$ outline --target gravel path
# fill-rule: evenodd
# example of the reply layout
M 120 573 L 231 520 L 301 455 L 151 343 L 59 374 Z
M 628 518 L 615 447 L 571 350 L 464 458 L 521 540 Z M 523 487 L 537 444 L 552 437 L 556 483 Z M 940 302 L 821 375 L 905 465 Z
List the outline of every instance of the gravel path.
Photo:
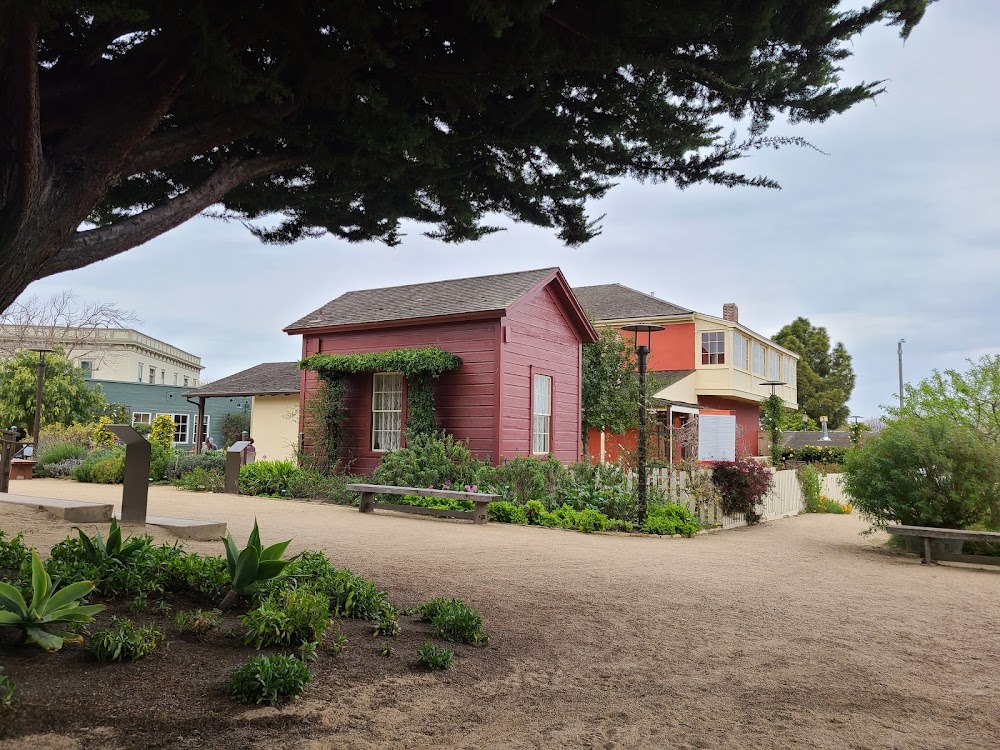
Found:
M 884 537 L 860 538 L 863 525 L 856 517 L 811 515 L 683 540 L 580 533 L 494 524 L 484 526 L 381 512 L 362 517 L 355 509 L 290 501 L 228 497 L 152 487 L 149 513 L 226 520 L 237 540 L 245 540 L 257 516 L 265 543 L 293 537 L 292 550 L 325 547 L 333 561 L 373 579 L 403 606 L 438 595 L 459 596 L 482 612 L 494 641 L 483 657 L 443 675 L 414 674 L 332 688 L 314 684 L 305 698 L 280 713 L 289 720 L 307 719 L 315 729 L 309 748 L 557 748 L 929 748 L 996 747 L 1000 737 L 1000 699 L 996 677 L 1000 656 L 1000 570 L 956 565 L 929 567 L 883 548 Z M 0 528 L 24 528 L 29 542 L 46 547 L 64 536 L 70 526 L 39 512 L 0 506 Z M 120 488 L 45 480 L 13 485 L 20 494 L 110 500 L 120 496 Z M 221 544 L 188 543 L 188 549 L 219 554 Z M 279 729 L 264 745 L 284 748 Z M 278 713 L 270 708 L 247 712 L 248 718 Z M 84 747 L 65 737 L 51 747 Z

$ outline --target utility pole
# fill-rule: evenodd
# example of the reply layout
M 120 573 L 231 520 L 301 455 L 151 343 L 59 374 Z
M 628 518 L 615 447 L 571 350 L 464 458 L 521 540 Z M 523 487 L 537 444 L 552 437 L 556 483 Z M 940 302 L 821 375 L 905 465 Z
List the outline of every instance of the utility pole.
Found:
M 900 339 L 897 346 L 898 357 L 899 399 L 899 406 L 901 413 L 904 406 L 904 392 L 903 369 L 903 351 L 902 346 L 906 339 Z

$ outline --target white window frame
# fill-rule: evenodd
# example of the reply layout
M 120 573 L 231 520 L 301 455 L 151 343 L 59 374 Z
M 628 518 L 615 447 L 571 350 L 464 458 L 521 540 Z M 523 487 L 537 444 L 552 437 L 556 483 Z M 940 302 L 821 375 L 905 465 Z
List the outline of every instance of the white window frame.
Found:
M 173 378 L 174 382 L 173 385 L 176 386 L 178 385 L 178 373 L 174 372 L 173 374 Z
M 774 382 L 779 381 L 781 374 L 781 356 L 778 352 L 769 349 L 767 357 L 768 359 L 768 368 L 767 379 Z
M 189 377 L 184 375 L 183 379 L 183 383 L 184 387 L 189 387 Z
M 784 376 L 783 378 L 788 385 L 794 387 L 796 386 L 795 373 L 795 362 L 793 358 L 783 354 L 783 370 Z
M 175 429 L 174 434 L 175 439 L 180 434 L 186 439 L 182 440 L 173 440 L 173 445 L 188 444 L 191 442 L 188 438 L 190 437 L 192 419 L 190 413 L 165 413 L 173 419 Z M 183 417 L 183 422 L 177 418 Z M 157 413 L 158 416 L 164 413 Z M 181 429 L 183 426 L 183 432 Z
M 137 424 L 151 424 L 152 418 L 152 414 L 149 412 L 132 412 L 131 423 L 133 427 Z M 145 419 L 138 419 L 141 417 L 145 417 Z
M 149 384 L 155 384 L 156 372 L 156 366 L 149 366 L 148 379 Z
M 163 368 L 160 371 L 160 384 L 165 384 L 165 378 L 166 372 Z
M 733 333 L 733 367 L 749 372 L 750 367 L 749 358 L 749 353 L 750 339 L 735 330 Z
M 725 331 L 702 331 L 700 335 L 700 341 L 701 345 L 700 352 L 701 357 L 700 364 L 703 366 L 726 365 L 726 340 Z
M 535 372 L 532 376 L 532 454 L 537 455 L 546 455 L 552 452 L 551 438 L 553 381 L 552 376 Z
M 754 339 L 751 343 L 752 369 L 752 373 L 757 376 L 762 377 L 766 377 L 766 347 Z
M 138 364 L 138 376 L 137 381 L 141 383 L 143 382 L 143 378 L 145 371 L 144 367 L 144 363 L 140 362 Z
M 398 372 L 373 373 L 372 384 L 372 407 L 371 450 L 376 453 L 385 453 L 399 448 L 402 444 L 403 418 L 403 374 Z
M 210 415 L 204 414 L 203 416 L 202 433 L 197 436 L 197 443 L 199 444 L 204 443 L 207 438 L 210 434 Z M 195 422 L 197 419 L 197 414 L 195 417 Z

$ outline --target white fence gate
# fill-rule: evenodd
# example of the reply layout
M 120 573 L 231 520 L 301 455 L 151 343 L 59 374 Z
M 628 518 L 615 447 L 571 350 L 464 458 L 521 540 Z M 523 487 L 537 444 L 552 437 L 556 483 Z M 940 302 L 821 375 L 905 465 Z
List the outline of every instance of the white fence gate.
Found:
M 687 507 L 704 527 L 729 529 L 747 525 L 743 514 L 723 515 L 711 485 L 711 470 L 701 470 L 694 473 L 663 468 L 649 470 L 649 486 L 659 488 L 671 501 Z M 774 477 L 772 488 L 764 498 L 762 510 L 763 520 L 773 520 L 799 514 L 804 508 L 802 492 L 795 470 L 771 471 Z M 843 495 L 838 475 L 825 475 L 824 480 L 824 493 L 836 500 Z M 633 479 L 633 474 L 629 471 L 629 478 Z

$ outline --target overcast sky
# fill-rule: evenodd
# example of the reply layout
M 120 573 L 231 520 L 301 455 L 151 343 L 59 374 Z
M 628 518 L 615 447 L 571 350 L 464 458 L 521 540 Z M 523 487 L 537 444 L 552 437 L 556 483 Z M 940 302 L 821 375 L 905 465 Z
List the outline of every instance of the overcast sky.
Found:
M 800 148 L 758 153 L 738 166 L 779 180 L 782 191 L 701 187 L 680 191 L 671 185 L 621 184 L 592 209 L 594 216 L 605 212 L 602 235 L 581 248 L 568 249 L 543 228 L 515 227 L 474 244 L 447 245 L 421 237 L 419 227 L 410 227 L 402 247 L 390 248 L 374 243 L 354 246 L 328 237 L 285 247 L 261 246 L 241 225 L 200 218 L 115 259 L 37 282 L 27 292 L 45 294 L 72 287 L 82 299 L 113 301 L 138 312 L 142 331 L 202 357 L 205 383 L 261 362 L 298 359 L 301 340 L 282 333 L 283 326 L 349 290 L 560 265 L 572 285 L 618 282 L 704 313 L 721 315 L 723 302 L 737 302 L 742 324 L 768 336 L 800 314 L 826 329 L 851 352 L 858 378 L 850 413 L 870 418 L 898 392 L 896 342 L 904 337 L 904 378 L 913 383 L 936 369 L 963 368 L 965 358 L 1000 352 L 998 281 L 1000 274 L 1000 126 L 999 46 L 1000 4 L 993 0 L 948 0 L 935 4 L 904 46 L 895 29 L 873 29 L 857 42 L 844 81 L 887 79 L 887 93 L 823 124 L 775 131 L 803 136 L 825 153 Z

